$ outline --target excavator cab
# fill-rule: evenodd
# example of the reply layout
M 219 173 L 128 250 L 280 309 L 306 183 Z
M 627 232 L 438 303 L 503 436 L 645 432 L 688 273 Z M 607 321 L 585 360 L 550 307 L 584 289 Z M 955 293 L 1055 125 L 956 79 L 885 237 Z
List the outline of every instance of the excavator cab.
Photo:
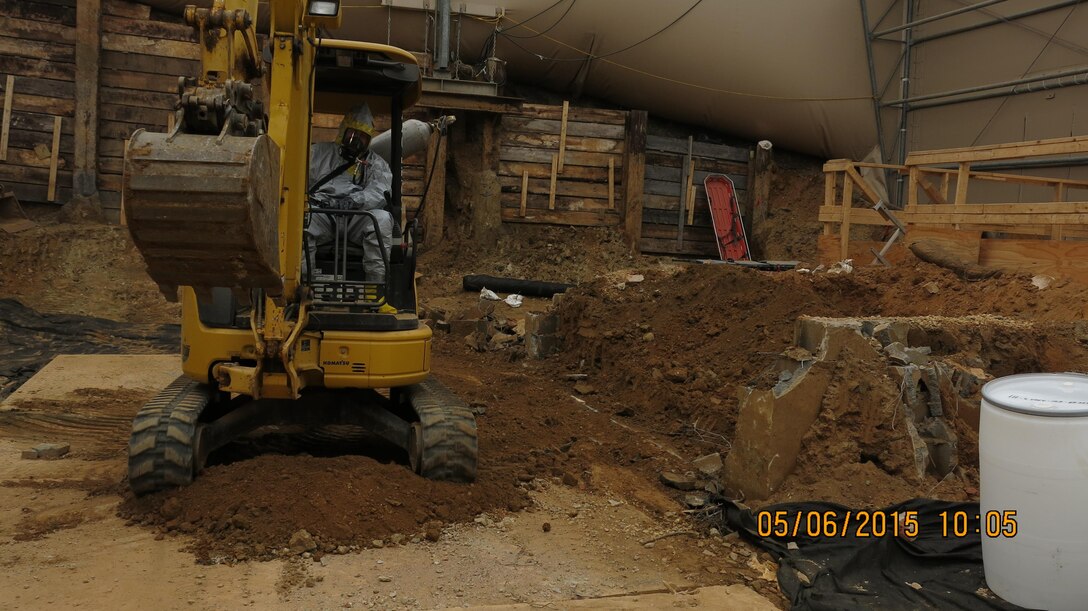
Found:
M 141 409 L 134 420 L 129 449 L 129 483 L 137 495 L 191 483 L 215 450 L 265 425 L 356 425 L 403 452 L 414 471 L 434 479 L 467 482 L 475 479 L 477 455 L 476 423 L 467 405 L 430 375 L 431 331 L 417 316 L 415 277 L 415 222 L 406 220 L 401 207 L 402 113 L 421 96 L 420 72 L 414 56 L 392 46 L 317 37 L 317 28 L 331 17 L 312 18 L 302 0 L 270 0 L 269 63 L 261 62 L 253 30 L 256 0 L 215 0 L 211 8 L 187 7 L 186 18 L 205 42 L 201 77 L 181 77 L 175 127 L 168 134 L 137 130 L 125 151 L 124 208 L 129 230 L 153 277 L 168 298 L 180 294 L 182 305 L 182 376 Z M 310 195 L 308 163 L 314 113 L 341 115 L 364 100 L 376 116 L 387 115 L 392 129 L 371 141 L 371 149 L 387 157 L 393 177 L 386 208 L 394 220 L 392 239 L 377 241 L 385 279 L 369 278 L 359 264 L 363 253 L 342 234 L 304 266 L 307 221 L 325 214 L 343 228 L 351 216 L 375 217 L 371 212 L 322 208 Z M 439 128 L 416 121 L 411 125 L 418 145 L 420 132 Z

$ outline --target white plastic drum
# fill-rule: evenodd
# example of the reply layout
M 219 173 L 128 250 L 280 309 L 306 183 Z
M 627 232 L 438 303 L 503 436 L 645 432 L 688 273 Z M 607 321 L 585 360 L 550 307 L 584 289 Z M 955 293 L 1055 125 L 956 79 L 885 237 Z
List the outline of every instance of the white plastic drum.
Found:
M 980 423 L 980 491 L 982 548 L 986 580 L 992 592 L 1008 601 L 1031 609 L 1082 610 L 1088 607 L 1088 376 L 1077 374 L 1022 374 L 994 380 L 984 386 Z

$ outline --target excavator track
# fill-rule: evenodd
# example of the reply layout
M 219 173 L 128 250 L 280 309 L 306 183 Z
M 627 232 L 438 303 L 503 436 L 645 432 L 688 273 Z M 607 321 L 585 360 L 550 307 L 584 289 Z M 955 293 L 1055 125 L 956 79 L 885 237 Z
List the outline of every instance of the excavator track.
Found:
M 129 445 L 129 483 L 135 494 L 141 495 L 187 485 L 192 482 L 199 467 L 197 442 L 200 415 L 212 400 L 213 390 L 207 385 L 198 383 L 183 376 L 174 381 L 143 407 L 134 418 Z
M 414 470 L 421 475 L 430 479 L 445 481 L 470 483 L 476 480 L 478 443 L 476 422 L 471 409 L 451 391 L 432 377 L 407 389 L 409 401 L 418 418 L 409 448 Z

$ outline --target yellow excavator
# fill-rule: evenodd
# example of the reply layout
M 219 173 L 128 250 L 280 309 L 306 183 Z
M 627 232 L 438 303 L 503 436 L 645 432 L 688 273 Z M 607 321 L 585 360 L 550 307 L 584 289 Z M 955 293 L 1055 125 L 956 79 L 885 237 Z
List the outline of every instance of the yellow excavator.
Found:
M 421 98 L 420 70 L 413 55 L 395 47 L 327 38 L 319 35 L 342 20 L 339 0 L 269 0 L 270 33 L 261 47 L 255 30 L 258 0 L 215 0 L 210 8 L 186 7 L 185 18 L 194 27 L 202 48 L 202 69 L 198 77 L 181 77 L 174 126 L 167 134 L 137 130 L 125 150 L 124 215 L 134 242 L 166 297 L 182 301 L 182 376 L 145 405 L 134 419 L 129 446 L 129 485 L 137 495 L 190 484 L 204 466 L 211 452 L 265 425 L 360 425 L 407 456 L 411 468 L 428 479 L 473 482 L 477 470 L 477 427 L 471 409 L 430 375 L 431 332 L 417 317 L 415 221 L 401 222 L 402 113 Z M 396 222 L 387 244 L 376 229 L 377 221 L 365 211 L 325 209 L 311 197 L 308 173 L 311 126 L 314 113 L 342 114 L 364 101 L 376 115 L 388 115 L 391 131 L 387 150 L 393 177 L 386 208 Z M 375 281 L 361 264 L 359 246 L 347 241 L 347 217 L 368 215 L 374 223 L 385 277 Z M 316 260 L 304 266 L 305 227 L 313 215 L 327 214 L 339 229 L 331 248 L 317 249 Z

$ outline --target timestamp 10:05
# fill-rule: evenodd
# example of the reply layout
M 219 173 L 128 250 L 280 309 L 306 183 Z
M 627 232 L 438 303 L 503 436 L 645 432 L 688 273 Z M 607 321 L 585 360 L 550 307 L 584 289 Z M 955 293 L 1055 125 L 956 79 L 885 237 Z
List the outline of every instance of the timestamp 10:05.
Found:
M 1015 537 L 1018 531 L 1018 527 L 1015 510 L 991 510 L 981 514 L 972 514 L 962 511 L 944 511 L 937 514 L 941 520 L 942 536 L 964 537 L 970 534 L 979 534 L 991 538 L 1003 537 L 1010 538 Z
M 932 520 L 920 524 L 919 511 L 887 512 L 878 510 L 844 511 L 762 511 L 756 512 L 758 534 L 762 537 L 841 537 L 880 538 L 888 535 L 912 539 L 918 536 L 925 527 L 935 529 L 939 526 Z M 1002 537 L 1011 538 L 1017 534 L 1016 510 L 991 511 L 981 514 L 958 510 L 941 512 L 937 514 L 941 536 L 962 538 L 972 534 L 984 534 L 989 538 Z

